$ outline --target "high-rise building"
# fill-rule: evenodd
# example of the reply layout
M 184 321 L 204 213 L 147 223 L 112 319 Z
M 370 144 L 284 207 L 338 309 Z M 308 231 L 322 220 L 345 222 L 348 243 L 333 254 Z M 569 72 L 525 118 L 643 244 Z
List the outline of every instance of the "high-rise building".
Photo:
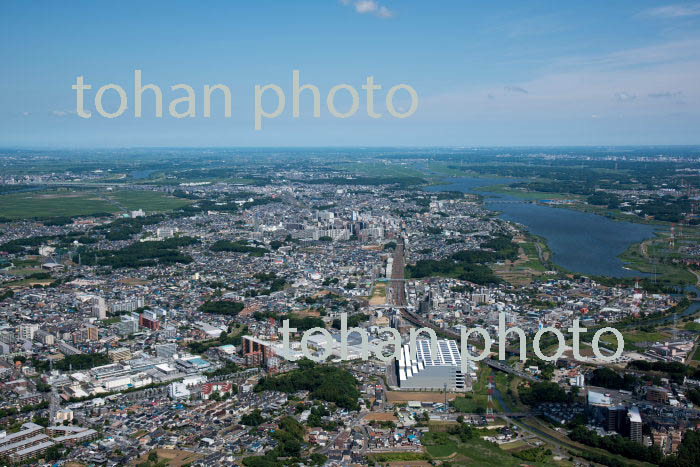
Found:
M 17 338 L 25 340 L 33 340 L 36 332 L 39 328 L 39 324 L 19 324 L 17 331 Z
M 145 299 L 142 297 L 135 297 L 133 298 L 111 304 L 109 308 L 112 313 L 133 312 L 140 308 L 145 307 Z
M 92 316 L 99 320 L 104 320 L 107 316 L 107 307 L 104 298 L 97 296 L 90 299 L 91 308 L 91 312 Z
M 95 341 L 99 340 L 99 330 L 96 326 L 88 325 L 84 327 L 85 339 L 88 341 Z
M 121 316 L 120 321 L 117 325 L 118 331 L 120 335 L 125 336 L 138 332 L 139 324 L 139 316 L 135 314 L 130 315 L 125 315 Z
M 46 345 L 54 345 L 55 343 L 55 336 L 52 334 L 46 331 L 40 329 L 40 330 L 36 331 L 35 336 L 36 340 Z
M 157 318 L 156 314 L 148 310 L 143 312 L 140 316 L 139 325 L 148 329 L 152 331 L 158 331 L 160 328 L 160 323 Z
M 627 414 L 628 420 L 629 434 L 629 438 L 633 441 L 640 443 L 642 443 L 643 439 L 642 430 L 642 421 L 640 413 L 638 407 L 632 406 L 629 410 Z

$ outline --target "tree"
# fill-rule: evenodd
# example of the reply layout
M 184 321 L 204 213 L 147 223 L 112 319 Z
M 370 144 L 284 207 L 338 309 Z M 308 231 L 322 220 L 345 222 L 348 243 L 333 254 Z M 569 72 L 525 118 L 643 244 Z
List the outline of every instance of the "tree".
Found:
M 262 414 L 260 409 L 255 409 L 252 413 L 246 414 L 241 417 L 241 424 L 247 426 L 251 426 L 253 427 L 261 425 L 264 421 Z
M 676 455 L 670 456 L 661 463 L 662 467 L 691 467 L 700 465 L 700 432 L 691 430 L 686 431 L 686 432 L 682 442 Z

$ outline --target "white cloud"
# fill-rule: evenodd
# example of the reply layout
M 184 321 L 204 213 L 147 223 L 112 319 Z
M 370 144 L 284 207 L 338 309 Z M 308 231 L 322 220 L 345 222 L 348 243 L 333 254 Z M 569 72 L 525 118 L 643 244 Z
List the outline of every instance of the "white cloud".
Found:
M 508 92 L 515 93 L 528 94 L 527 90 L 521 87 L 515 86 L 505 86 L 504 89 Z
M 25 111 L 20 114 L 25 117 L 32 115 L 31 114 L 31 112 Z
M 676 91 L 674 92 L 666 91 L 664 92 L 658 92 L 650 93 L 649 92 L 648 97 L 653 98 L 679 98 L 683 95 L 682 91 Z
M 642 12 L 640 16 L 664 18 L 677 18 L 695 16 L 700 15 L 700 3 L 694 3 L 692 4 L 678 4 L 670 5 L 649 9 Z
M 77 113 L 75 111 L 67 110 L 53 110 L 49 112 L 51 116 L 60 117 L 64 117 L 75 114 Z
M 380 6 L 379 11 L 378 9 L 377 14 L 379 17 L 386 18 L 390 18 L 394 16 L 394 13 L 386 7 L 384 6 Z
M 360 14 L 371 14 L 381 18 L 391 18 L 394 16 L 394 12 L 384 5 L 380 5 L 376 0 L 340 0 L 342 4 L 347 6 L 352 5 L 355 11 Z
M 554 60 L 529 80 L 520 82 L 518 87 L 529 93 L 515 91 L 515 87 L 496 82 L 486 86 L 464 86 L 444 90 L 440 93 L 421 97 L 421 119 L 497 121 L 503 118 L 560 118 L 598 115 L 601 119 L 622 112 L 625 117 L 661 118 L 670 115 L 683 115 L 689 118 L 700 118 L 700 80 L 700 39 L 657 44 L 643 48 L 620 50 L 611 53 Z
M 621 102 L 627 102 L 635 100 L 637 96 L 633 94 L 625 92 L 619 92 L 615 94 L 616 101 L 617 100 Z
M 371 0 L 360 0 L 354 4 L 356 11 L 361 14 L 373 12 L 378 9 L 378 5 L 375 1 Z

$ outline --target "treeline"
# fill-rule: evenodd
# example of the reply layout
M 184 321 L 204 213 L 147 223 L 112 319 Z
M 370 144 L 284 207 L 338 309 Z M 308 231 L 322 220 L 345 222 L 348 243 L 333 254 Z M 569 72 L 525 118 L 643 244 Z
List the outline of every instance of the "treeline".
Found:
M 617 209 L 620 204 L 620 199 L 616 194 L 600 191 L 587 197 L 587 202 L 592 205 L 605 206 L 610 209 Z
M 408 278 L 422 278 L 434 276 L 442 276 L 451 277 L 483 285 L 502 282 L 488 266 L 468 262 L 456 261 L 452 258 L 448 258 L 441 260 L 418 260 L 415 265 L 408 265 L 406 268 L 406 274 Z
M 317 466 L 321 466 L 327 461 L 327 457 L 319 453 L 313 453 L 300 459 L 304 442 L 305 428 L 296 420 L 290 416 L 285 416 L 278 422 L 278 429 L 272 433 L 272 437 L 276 440 L 277 446 L 273 449 L 262 456 L 254 456 L 243 458 L 243 464 L 248 467 L 278 467 L 282 465 L 296 465 L 301 464 Z
M 287 283 L 286 279 L 283 277 L 279 277 L 273 272 L 268 273 L 258 273 L 253 276 L 267 287 L 265 288 L 254 291 L 256 296 L 259 295 L 267 295 L 283 290 Z
M 661 467 L 692 467 L 700 465 L 700 432 L 691 430 L 687 430 L 681 444 L 676 454 L 668 457 L 661 463 Z
M 302 332 L 316 327 L 325 328 L 325 323 L 321 318 L 313 316 L 306 316 L 302 317 L 295 314 L 278 314 L 270 312 L 255 312 L 253 316 L 257 320 L 263 320 L 272 318 L 281 323 L 284 320 L 289 320 L 289 328 L 297 328 L 297 332 Z
M 199 307 L 199 311 L 206 313 L 224 315 L 231 316 L 235 316 L 243 310 L 245 306 L 244 303 L 235 301 L 223 300 L 219 301 L 206 301 Z
M 57 361 L 52 365 L 55 370 L 68 371 L 73 370 L 73 371 L 90 369 L 94 367 L 105 365 L 111 363 L 111 361 L 106 353 L 89 353 L 84 354 L 68 355 L 61 360 Z M 51 366 L 48 360 L 32 360 L 32 363 L 35 368 L 41 372 L 48 372 Z
M 369 321 L 370 316 L 363 313 L 357 313 L 347 317 L 347 328 L 357 327 L 363 322 Z M 341 319 L 337 318 L 333 320 L 332 325 L 333 328 L 339 330 L 341 329 Z
M 641 371 L 649 371 L 665 373 L 668 378 L 676 382 L 682 381 L 686 377 L 694 379 L 700 379 L 700 368 L 695 368 L 679 362 L 675 362 L 655 361 L 651 362 L 642 360 L 635 360 L 627 363 L 627 368 L 634 369 Z
M 137 242 L 117 250 L 98 250 L 80 249 L 73 258 L 77 262 L 79 253 L 81 263 L 85 265 L 92 265 L 109 266 L 113 268 L 134 268 L 161 265 L 188 264 L 194 260 L 189 255 L 181 254 L 177 248 L 200 242 L 194 237 L 176 237 L 160 241 Z
M 18 410 L 16 407 L 10 407 L 0 408 L 0 418 L 4 418 L 8 416 L 16 415 L 22 413 L 26 413 L 31 412 L 37 410 L 45 409 L 49 407 L 49 401 L 43 401 L 36 404 L 30 404 L 21 406 Z
M 649 201 L 643 204 L 635 205 L 637 209 L 641 210 L 644 215 L 652 216 L 657 220 L 669 222 L 679 222 L 684 219 L 686 214 L 692 212 L 692 202 L 686 197 L 681 197 L 677 198 L 669 196 L 653 198 Z M 696 223 L 697 221 L 691 220 L 691 223 Z
M 652 446 L 648 447 L 618 435 L 608 436 L 600 436 L 596 433 L 582 426 L 577 426 L 570 432 L 569 437 L 574 441 L 593 447 L 603 449 L 612 453 L 620 455 L 627 458 L 655 464 L 659 464 L 663 458 L 663 454 L 657 446 Z
M 239 346 L 242 342 L 242 335 L 246 334 L 248 330 L 247 326 L 242 327 L 244 328 L 233 334 L 231 332 L 231 327 L 229 327 L 229 332 L 222 332 L 220 336 L 216 339 L 212 339 L 204 341 L 188 342 L 188 347 L 191 352 L 197 354 L 203 354 L 213 347 L 217 347 L 227 345 Z M 238 371 L 230 365 L 236 365 L 229 361 L 226 365 L 226 373 L 218 373 L 216 375 L 232 373 Z M 215 370 L 215 372 L 219 372 L 220 370 Z
M 573 402 L 573 394 L 567 392 L 556 383 L 552 382 L 536 382 L 527 387 L 520 387 L 518 390 L 521 401 L 525 404 L 531 406 L 535 406 L 544 403 L 566 403 Z
M 311 184 L 353 185 L 351 186 L 364 185 L 370 186 L 387 185 L 398 185 L 401 187 L 406 187 L 418 185 L 426 183 L 425 179 L 419 177 L 409 176 L 383 177 L 353 176 L 353 178 L 336 177 L 330 178 L 317 178 L 306 180 L 293 180 L 298 183 Z
M 167 218 L 163 214 L 154 215 L 132 218 L 124 218 L 118 219 L 108 224 L 94 228 L 94 232 L 100 232 L 104 233 L 105 239 L 110 241 L 125 240 L 129 240 L 134 235 L 141 232 L 146 225 L 153 225 L 163 221 Z
M 219 251 L 228 252 L 246 253 L 256 257 L 260 257 L 270 252 L 266 248 L 258 247 L 249 245 L 247 241 L 243 240 L 230 241 L 226 240 L 219 240 L 210 246 L 210 251 L 221 252 Z
M 518 254 L 519 246 L 513 242 L 511 236 L 503 235 L 498 235 L 481 244 L 481 247 L 494 250 L 496 260 L 506 260 L 504 259 L 514 260 L 518 258 Z
M 483 285 L 494 283 L 500 283 L 501 281 L 486 264 L 508 259 L 512 260 L 517 258 L 519 246 L 512 241 L 512 236 L 500 235 L 482 243 L 481 247 L 489 250 L 465 250 L 457 252 L 442 260 L 418 260 L 415 265 L 407 265 L 406 272 L 409 278 L 421 278 L 433 276 L 442 276 L 451 277 Z
M 638 378 L 631 374 L 627 374 L 621 375 L 614 371 L 606 367 L 602 367 L 593 371 L 590 380 L 590 385 L 603 387 L 608 389 L 619 390 L 632 390 L 638 382 Z
M 305 390 L 311 392 L 311 398 L 334 403 L 339 407 L 351 410 L 357 410 L 360 393 L 357 388 L 358 383 L 352 374 L 345 369 L 333 366 L 316 364 L 309 360 L 303 359 L 298 362 L 299 369 L 277 376 L 263 377 L 256 386 L 254 391 L 259 392 L 266 390 L 271 390 L 289 393 Z
M 462 251 L 455 253 L 449 257 L 441 260 L 418 260 L 415 265 L 408 265 L 406 268 L 406 275 L 411 278 L 421 278 L 433 276 L 442 276 L 453 277 L 479 284 L 499 283 L 500 279 L 494 275 L 492 270 L 487 266 L 481 263 L 491 262 L 496 260 L 495 254 L 490 252 L 474 250 L 476 251 Z
M 0 244 L 0 250 L 11 254 L 24 253 L 30 248 L 39 246 L 57 237 L 55 236 L 35 236 L 33 237 L 21 238 L 13 240 Z
M 1 293 L 0 294 L 0 301 L 2 301 L 8 298 L 10 298 L 14 297 L 14 291 L 10 289 L 8 289 Z

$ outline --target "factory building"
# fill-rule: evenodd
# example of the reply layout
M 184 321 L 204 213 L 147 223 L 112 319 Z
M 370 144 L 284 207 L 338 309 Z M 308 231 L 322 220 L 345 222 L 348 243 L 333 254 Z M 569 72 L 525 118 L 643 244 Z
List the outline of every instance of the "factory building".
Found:
M 430 340 L 425 339 L 416 341 L 416 356 L 413 360 L 410 355 L 410 345 L 406 344 L 402 347 L 401 356 L 396 363 L 399 385 L 401 389 L 432 390 L 441 390 L 446 386 L 448 390 L 457 391 L 466 391 L 467 387 L 464 375 L 461 370 L 462 361 L 457 342 L 453 340 L 437 340 L 436 354 L 433 354 L 430 344 Z

